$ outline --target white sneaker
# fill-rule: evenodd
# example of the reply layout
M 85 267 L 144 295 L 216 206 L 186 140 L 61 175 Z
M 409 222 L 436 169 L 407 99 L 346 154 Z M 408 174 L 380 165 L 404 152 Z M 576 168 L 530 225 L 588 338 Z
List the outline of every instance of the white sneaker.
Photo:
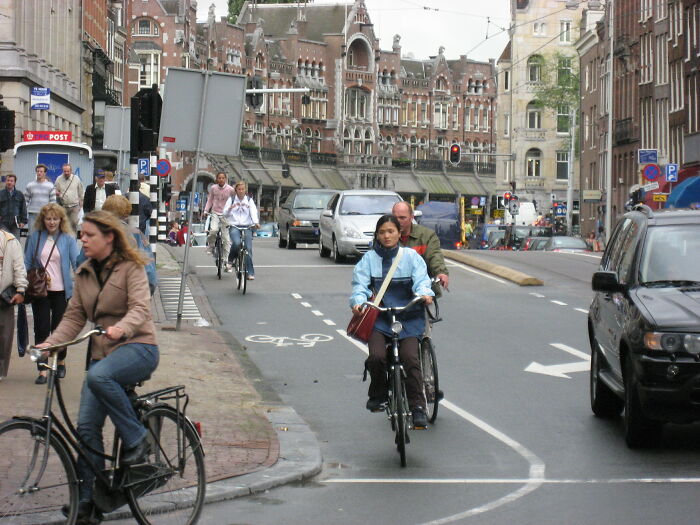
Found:
M 255 278 L 255 276 L 251 275 L 250 275 L 246 278 L 249 280 L 254 280 Z
M 225 268 L 225 272 L 227 273 L 231 273 L 233 270 L 232 265 L 228 264 L 226 264 Z

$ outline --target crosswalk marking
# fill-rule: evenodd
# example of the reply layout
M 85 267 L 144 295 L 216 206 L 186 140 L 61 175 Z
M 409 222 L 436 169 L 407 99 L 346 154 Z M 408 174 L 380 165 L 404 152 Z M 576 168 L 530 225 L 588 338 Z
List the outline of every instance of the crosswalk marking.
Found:
M 179 298 L 181 277 L 159 277 L 159 291 L 166 319 L 171 320 L 176 320 Z M 186 283 L 183 300 L 182 319 L 192 319 L 196 320 L 202 318 L 201 313 L 192 295 L 188 285 Z

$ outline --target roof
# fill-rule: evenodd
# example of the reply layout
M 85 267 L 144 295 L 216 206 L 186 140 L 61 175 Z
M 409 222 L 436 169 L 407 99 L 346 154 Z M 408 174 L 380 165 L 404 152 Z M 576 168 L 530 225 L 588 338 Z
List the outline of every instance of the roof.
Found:
M 162 49 L 159 45 L 152 41 L 134 41 L 132 45 L 132 49 L 137 50 L 149 50 L 162 51 Z
M 423 61 L 412 59 L 405 59 L 405 58 L 401 60 L 402 76 L 409 77 L 409 74 L 413 78 L 426 78 L 425 64 Z
M 250 22 L 257 22 L 258 19 L 263 18 L 263 27 L 266 37 L 281 38 L 286 35 L 293 21 L 297 19 L 298 7 L 296 3 L 290 4 L 259 4 L 253 9 L 250 3 L 246 3 L 238 18 L 237 23 L 241 25 Z M 347 4 L 331 5 L 321 5 L 307 4 L 302 10 L 306 17 L 306 28 L 299 37 L 318 42 L 323 42 L 323 34 L 338 34 L 343 32 L 345 22 L 346 12 L 349 12 L 352 6 Z
M 511 50 L 511 42 L 509 41 L 503 51 L 498 60 L 499 62 L 504 61 L 511 61 L 512 57 Z

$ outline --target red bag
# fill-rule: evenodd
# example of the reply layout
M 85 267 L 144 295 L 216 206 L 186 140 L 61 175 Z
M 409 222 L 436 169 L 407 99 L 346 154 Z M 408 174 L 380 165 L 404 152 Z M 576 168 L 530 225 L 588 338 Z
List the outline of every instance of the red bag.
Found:
M 362 342 L 367 343 L 372 332 L 379 313 L 375 308 L 367 307 L 364 313 L 358 315 L 354 315 L 350 321 L 346 330 L 347 335 L 352 338 Z M 374 302 L 374 296 L 372 296 L 371 301 Z

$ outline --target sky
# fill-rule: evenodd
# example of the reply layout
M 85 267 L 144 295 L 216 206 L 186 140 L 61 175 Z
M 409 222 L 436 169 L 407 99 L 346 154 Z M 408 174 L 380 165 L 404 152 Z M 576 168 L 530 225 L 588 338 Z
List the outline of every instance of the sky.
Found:
M 481 61 L 499 57 L 507 42 L 507 34 L 504 30 L 508 26 L 510 18 L 509 0 L 483 0 L 484 4 L 477 0 L 365 0 L 376 33 L 380 39 L 381 49 L 391 49 L 394 34 L 401 34 L 402 53 L 406 55 L 411 54 L 416 58 L 426 58 L 437 54 L 440 46 L 445 46 L 445 54 L 448 59 L 457 59 L 461 54 L 466 54 L 468 58 Z M 227 0 L 197 0 L 197 21 L 206 21 L 209 5 L 215 3 L 217 18 L 227 15 Z M 329 0 L 323 0 L 315 3 L 336 3 Z

